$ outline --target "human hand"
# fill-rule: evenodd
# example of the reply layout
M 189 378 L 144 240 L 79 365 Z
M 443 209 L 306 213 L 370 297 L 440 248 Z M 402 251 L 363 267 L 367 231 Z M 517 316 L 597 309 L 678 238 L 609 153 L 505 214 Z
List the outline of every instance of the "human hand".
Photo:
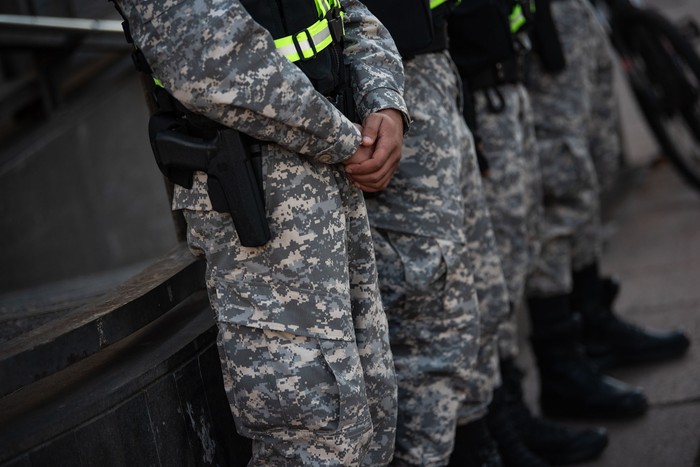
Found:
M 371 192 L 381 191 L 388 185 L 400 161 L 403 141 L 403 121 L 402 114 L 396 109 L 385 109 L 371 114 L 366 117 L 361 128 L 362 138 L 361 145 L 353 155 L 344 162 L 345 170 L 353 184 L 364 191 Z

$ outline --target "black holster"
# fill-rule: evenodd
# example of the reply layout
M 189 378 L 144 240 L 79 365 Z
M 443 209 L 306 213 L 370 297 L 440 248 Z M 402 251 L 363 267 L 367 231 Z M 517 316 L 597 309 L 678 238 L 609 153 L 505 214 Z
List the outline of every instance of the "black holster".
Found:
M 248 247 L 262 246 L 270 240 L 271 236 L 266 216 L 262 180 L 262 171 L 260 145 L 252 143 L 246 135 L 229 128 L 205 128 L 200 135 L 193 135 L 191 128 L 173 114 L 166 112 L 160 112 L 152 115 L 149 125 L 149 134 L 156 161 L 163 174 L 172 181 L 186 188 L 191 188 L 194 171 L 206 172 L 208 176 L 208 192 L 214 211 L 230 213 L 241 244 Z

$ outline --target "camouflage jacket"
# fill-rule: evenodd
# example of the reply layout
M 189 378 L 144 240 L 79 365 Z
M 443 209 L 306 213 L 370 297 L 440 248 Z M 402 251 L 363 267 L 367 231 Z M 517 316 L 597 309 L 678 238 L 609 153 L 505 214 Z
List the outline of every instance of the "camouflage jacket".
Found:
M 129 22 L 134 42 L 142 51 L 155 75 L 172 94 L 186 107 L 213 120 L 278 146 L 282 151 L 304 156 L 309 163 L 336 164 L 350 157 L 360 144 L 360 134 L 356 126 L 346 118 L 322 95 L 316 91 L 303 73 L 276 50 L 271 35 L 251 18 L 238 0 L 115 0 Z M 345 12 L 345 58 L 352 68 L 353 91 L 360 118 L 384 108 L 396 108 L 408 116 L 403 97 L 403 70 L 400 57 L 388 32 L 358 0 L 346 0 L 343 4 Z M 209 209 L 210 205 L 203 182 L 206 178 L 199 175 L 192 190 L 177 189 L 173 208 Z

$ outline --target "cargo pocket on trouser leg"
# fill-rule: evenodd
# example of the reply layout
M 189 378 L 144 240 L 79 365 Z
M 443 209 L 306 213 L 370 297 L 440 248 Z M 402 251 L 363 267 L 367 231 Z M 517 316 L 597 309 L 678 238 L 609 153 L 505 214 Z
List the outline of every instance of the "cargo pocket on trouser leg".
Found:
M 385 230 L 380 232 L 382 241 L 380 252 L 388 264 L 401 264 L 400 270 L 390 272 L 389 280 L 403 291 L 403 297 L 387 310 L 391 341 L 398 381 L 399 413 L 396 440 L 395 463 L 414 465 L 444 465 L 448 460 L 454 437 L 455 416 L 461 399 L 462 388 L 467 382 L 461 380 L 465 368 L 476 356 L 479 323 L 476 297 L 466 252 L 455 242 Z M 380 282 L 388 280 L 381 277 L 383 270 L 380 266 Z
M 228 395 L 239 432 L 255 440 L 253 447 L 253 465 L 358 465 L 367 449 L 371 436 L 371 425 L 358 353 L 354 342 L 321 339 L 219 322 L 219 344 Z

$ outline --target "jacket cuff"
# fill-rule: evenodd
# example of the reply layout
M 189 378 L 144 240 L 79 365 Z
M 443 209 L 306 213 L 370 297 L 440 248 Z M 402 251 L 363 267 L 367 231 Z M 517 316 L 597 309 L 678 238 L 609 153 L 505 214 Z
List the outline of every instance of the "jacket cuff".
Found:
M 411 121 L 406 104 L 401 94 L 394 89 L 388 88 L 380 88 L 372 90 L 370 93 L 365 94 L 358 106 L 358 110 L 363 119 L 371 113 L 390 108 L 395 109 L 402 113 L 404 125 L 404 134 L 408 131 Z
M 361 143 L 361 134 L 358 128 L 349 120 L 343 118 L 343 124 L 336 134 L 340 135 L 333 139 L 333 144 L 318 151 L 311 151 L 307 153 L 306 157 L 316 162 L 327 164 L 335 164 L 340 163 L 351 157 L 355 152 Z

